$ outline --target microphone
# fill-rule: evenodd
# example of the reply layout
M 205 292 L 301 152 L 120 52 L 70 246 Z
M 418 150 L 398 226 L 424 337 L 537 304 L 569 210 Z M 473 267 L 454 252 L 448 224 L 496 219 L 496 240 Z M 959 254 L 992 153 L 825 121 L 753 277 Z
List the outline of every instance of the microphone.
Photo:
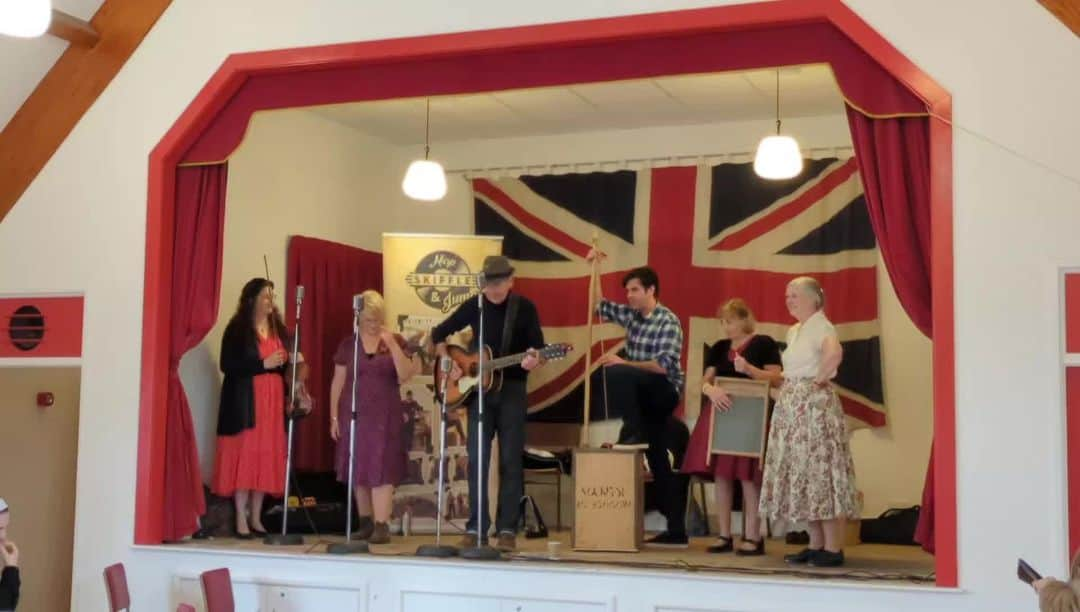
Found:
M 296 301 L 299 305 L 304 299 L 305 287 L 302 285 L 298 285 L 296 289 Z
M 444 356 L 440 358 L 439 367 L 441 373 L 439 394 L 442 401 L 441 405 L 443 415 L 446 416 L 446 391 L 448 387 L 449 375 L 452 365 L 452 359 L 448 356 Z
M 363 294 L 355 294 L 352 299 L 352 306 L 354 313 L 353 330 L 355 334 L 359 333 L 360 323 L 360 315 L 364 308 L 363 301 Z
M 482 271 L 477 274 L 477 283 L 479 288 L 482 289 L 486 286 L 487 282 L 486 275 Z

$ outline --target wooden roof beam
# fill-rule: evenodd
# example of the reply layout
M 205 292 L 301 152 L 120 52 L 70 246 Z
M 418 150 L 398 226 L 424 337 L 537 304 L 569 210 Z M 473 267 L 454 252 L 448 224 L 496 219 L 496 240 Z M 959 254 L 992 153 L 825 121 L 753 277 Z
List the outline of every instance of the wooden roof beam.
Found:
M 1080 37 L 1080 0 L 1038 0 L 1043 6 L 1053 14 L 1067 27 L 1076 35 Z
M 0 129 L 0 221 L 7 214 L 63 141 L 139 45 L 172 0 L 105 0 L 89 24 L 101 38 L 92 46 L 71 43 L 7 124 Z
M 94 47 L 100 39 L 99 33 L 89 22 L 54 8 L 50 25 L 48 29 L 49 34 L 73 44 L 89 48 Z

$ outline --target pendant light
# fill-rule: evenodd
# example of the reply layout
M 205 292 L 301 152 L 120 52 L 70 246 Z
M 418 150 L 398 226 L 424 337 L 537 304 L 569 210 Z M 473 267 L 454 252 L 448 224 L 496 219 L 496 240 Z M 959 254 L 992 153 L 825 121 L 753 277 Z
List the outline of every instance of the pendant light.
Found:
M 0 0 L 0 35 L 29 38 L 43 35 L 47 30 L 51 21 L 52 9 L 50 0 Z
M 447 183 L 444 169 L 438 162 L 428 159 L 430 150 L 430 98 L 426 103 L 425 138 L 425 159 L 413 161 L 409 166 L 402 183 L 402 189 L 407 196 L 416 200 L 430 202 L 441 200 L 447 192 Z
M 780 131 L 781 127 L 779 98 L 779 70 L 776 72 L 776 135 L 771 135 L 762 139 L 758 146 L 754 162 L 755 173 L 762 178 L 776 180 L 793 178 L 801 172 L 803 167 L 803 159 L 798 144 L 794 138 L 790 136 L 781 135 Z

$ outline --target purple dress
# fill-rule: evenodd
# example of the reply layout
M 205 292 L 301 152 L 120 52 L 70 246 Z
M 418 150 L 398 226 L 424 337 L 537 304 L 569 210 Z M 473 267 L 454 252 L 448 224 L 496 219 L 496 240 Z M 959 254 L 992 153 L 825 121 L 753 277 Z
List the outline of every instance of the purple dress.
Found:
M 360 356 L 357 365 L 358 385 L 353 385 L 352 363 L 354 346 L 354 336 L 350 336 L 341 342 L 334 356 L 334 365 L 346 367 L 347 376 L 338 404 L 339 438 L 336 445 L 335 466 L 338 481 L 344 483 L 348 480 L 348 446 L 351 409 L 351 393 L 355 391 L 357 412 L 353 479 L 354 485 L 369 487 L 398 484 L 403 477 L 406 459 L 402 435 L 404 421 L 397 374 L 391 353 L 381 341 L 375 354 L 364 354 L 363 342 L 359 343 Z

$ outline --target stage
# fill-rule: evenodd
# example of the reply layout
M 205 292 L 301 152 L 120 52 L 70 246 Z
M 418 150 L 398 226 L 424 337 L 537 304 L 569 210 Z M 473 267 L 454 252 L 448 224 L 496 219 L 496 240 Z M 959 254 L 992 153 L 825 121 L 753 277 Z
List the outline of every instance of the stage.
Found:
M 569 530 L 550 534 L 548 538 L 530 539 L 519 537 L 517 550 L 496 563 L 532 564 L 641 570 L 659 573 L 685 572 L 718 576 L 746 576 L 801 580 L 834 580 L 927 586 L 934 585 L 934 558 L 917 547 L 868 544 L 852 546 L 845 550 L 847 564 L 840 568 L 790 567 L 783 562 L 783 555 L 798 551 L 802 546 L 785 545 L 782 540 L 767 540 L 767 555 L 758 557 L 740 557 L 733 554 L 709 554 L 705 549 L 716 541 L 711 537 L 692 538 L 688 549 L 679 549 L 644 547 L 640 553 L 614 553 L 575 551 L 570 548 L 571 535 Z M 243 540 L 224 538 L 184 542 L 170 547 L 305 557 L 338 558 L 326 554 L 326 544 L 343 541 L 343 537 L 304 535 L 304 545 L 292 547 L 267 546 L 260 540 Z M 370 556 L 414 557 L 418 545 L 434 543 L 434 535 L 394 536 L 389 544 L 371 546 Z M 478 562 L 457 558 L 431 560 L 438 563 L 471 564 Z M 549 541 L 559 541 L 557 558 L 549 556 Z M 461 534 L 451 533 L 443 542 L 456 546 Z

